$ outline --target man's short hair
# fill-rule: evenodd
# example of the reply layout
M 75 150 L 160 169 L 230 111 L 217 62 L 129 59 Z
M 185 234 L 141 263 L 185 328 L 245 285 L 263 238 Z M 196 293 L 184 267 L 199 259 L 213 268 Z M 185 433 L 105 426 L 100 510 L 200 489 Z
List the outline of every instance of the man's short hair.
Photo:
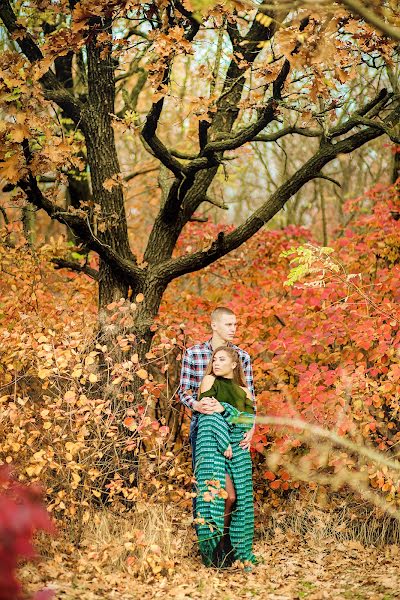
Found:
M 235 313 L 230 309 L 226 307 L 216 307 L 211 314 L 211 322 L 218 320 L 221 316 L 225 315 L 234 316 Z

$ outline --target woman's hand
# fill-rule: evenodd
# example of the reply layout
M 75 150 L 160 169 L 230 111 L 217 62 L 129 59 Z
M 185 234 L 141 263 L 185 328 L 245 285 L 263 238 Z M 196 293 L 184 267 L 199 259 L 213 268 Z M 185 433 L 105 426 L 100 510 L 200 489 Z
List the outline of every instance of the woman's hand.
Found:
M 248 431 L 244 433 L 243 438 L 239 443 L 239 446 L 244 450 L 249 450 L 250 448 L 251 442 L 255 429 L 255 425 L 253 425 L 253 427 Z
M 232 452 L 232 448 L 230 444 L 229 444 L 227 448 L 224 453 L 224 456 L 229 459 L 231 459 L 233 454 Z
M 223 406 L 218 400 L 214 399 L 215 401 L 214 406 L 213 404 L 214 412 L 221 413 L 225 410 Z
M 199 401 L 193 402 L 193 410 L 203 414 L 212 414 L 216 412 L 221 414 L 225 410 L 221 403 L 214 397 L 204 397 Z
M 203 397 L 201 400 L 193 403 L 193 409 L 198 412 L 204 414 L 213 414 L 215 411 L 215 407 L 216 403 L 219 404 L 219 402 L 213 397 Z

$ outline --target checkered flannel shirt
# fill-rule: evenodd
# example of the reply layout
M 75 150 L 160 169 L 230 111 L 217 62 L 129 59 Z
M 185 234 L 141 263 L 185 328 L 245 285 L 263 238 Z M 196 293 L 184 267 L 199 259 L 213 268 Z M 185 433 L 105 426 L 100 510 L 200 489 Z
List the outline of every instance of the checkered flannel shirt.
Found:
M 202 380 L 207 366 L 211 358 L 213 352 L 211 344 L 211 340 L 203 343 L 187 348 L 183 358 L 182 365 L 180 383 L 178 394 L 180 400 L 184 405 L 192 410 L 194 415 L 198 415 L 193 409 L 193 404 L 197 399 L 200 386 Z M 232 344 L 232 346 L 238 353 L 240 357 L 247 384 L 253 398 L 254 410 L 256 413 L 256 403 L 254 391 L 253 376 L 251 361 L 249 354 L 240 348 Z

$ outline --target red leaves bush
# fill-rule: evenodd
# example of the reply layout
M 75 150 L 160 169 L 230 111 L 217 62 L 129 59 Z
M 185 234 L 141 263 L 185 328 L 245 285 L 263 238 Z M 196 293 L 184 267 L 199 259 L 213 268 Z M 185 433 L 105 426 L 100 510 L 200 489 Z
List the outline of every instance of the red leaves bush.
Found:
M 17 600 L 22 598 L 22 589 L 16 578 L 16 571 L 19 560 L 35 558 L 35 551 L 33 545 L 33 534 L 38 530 L 53 532 L 53 526 L 46 510 L 41 503 L 41 495 L 37 487 L 18 484 L 11 478 L 10 471 L 7 467 L 1 467 L 0 472 L 0 600 Z M 52 592 L 48 589 L 35 594 L 34 600 L 45 600 L 52 597 Z

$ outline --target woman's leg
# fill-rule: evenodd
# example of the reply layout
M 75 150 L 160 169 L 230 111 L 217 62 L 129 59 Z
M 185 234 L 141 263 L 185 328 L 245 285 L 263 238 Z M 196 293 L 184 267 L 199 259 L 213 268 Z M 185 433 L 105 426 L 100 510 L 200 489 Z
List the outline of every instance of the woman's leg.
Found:
M 233 508 L 236 501 L 236 493 L 234 485 L 232 480 L 230 476 L 226 473 L 225 489 L 228 495 L 225 501 L 224 527 L 224 536 L 229 532 L 229 529 Z

